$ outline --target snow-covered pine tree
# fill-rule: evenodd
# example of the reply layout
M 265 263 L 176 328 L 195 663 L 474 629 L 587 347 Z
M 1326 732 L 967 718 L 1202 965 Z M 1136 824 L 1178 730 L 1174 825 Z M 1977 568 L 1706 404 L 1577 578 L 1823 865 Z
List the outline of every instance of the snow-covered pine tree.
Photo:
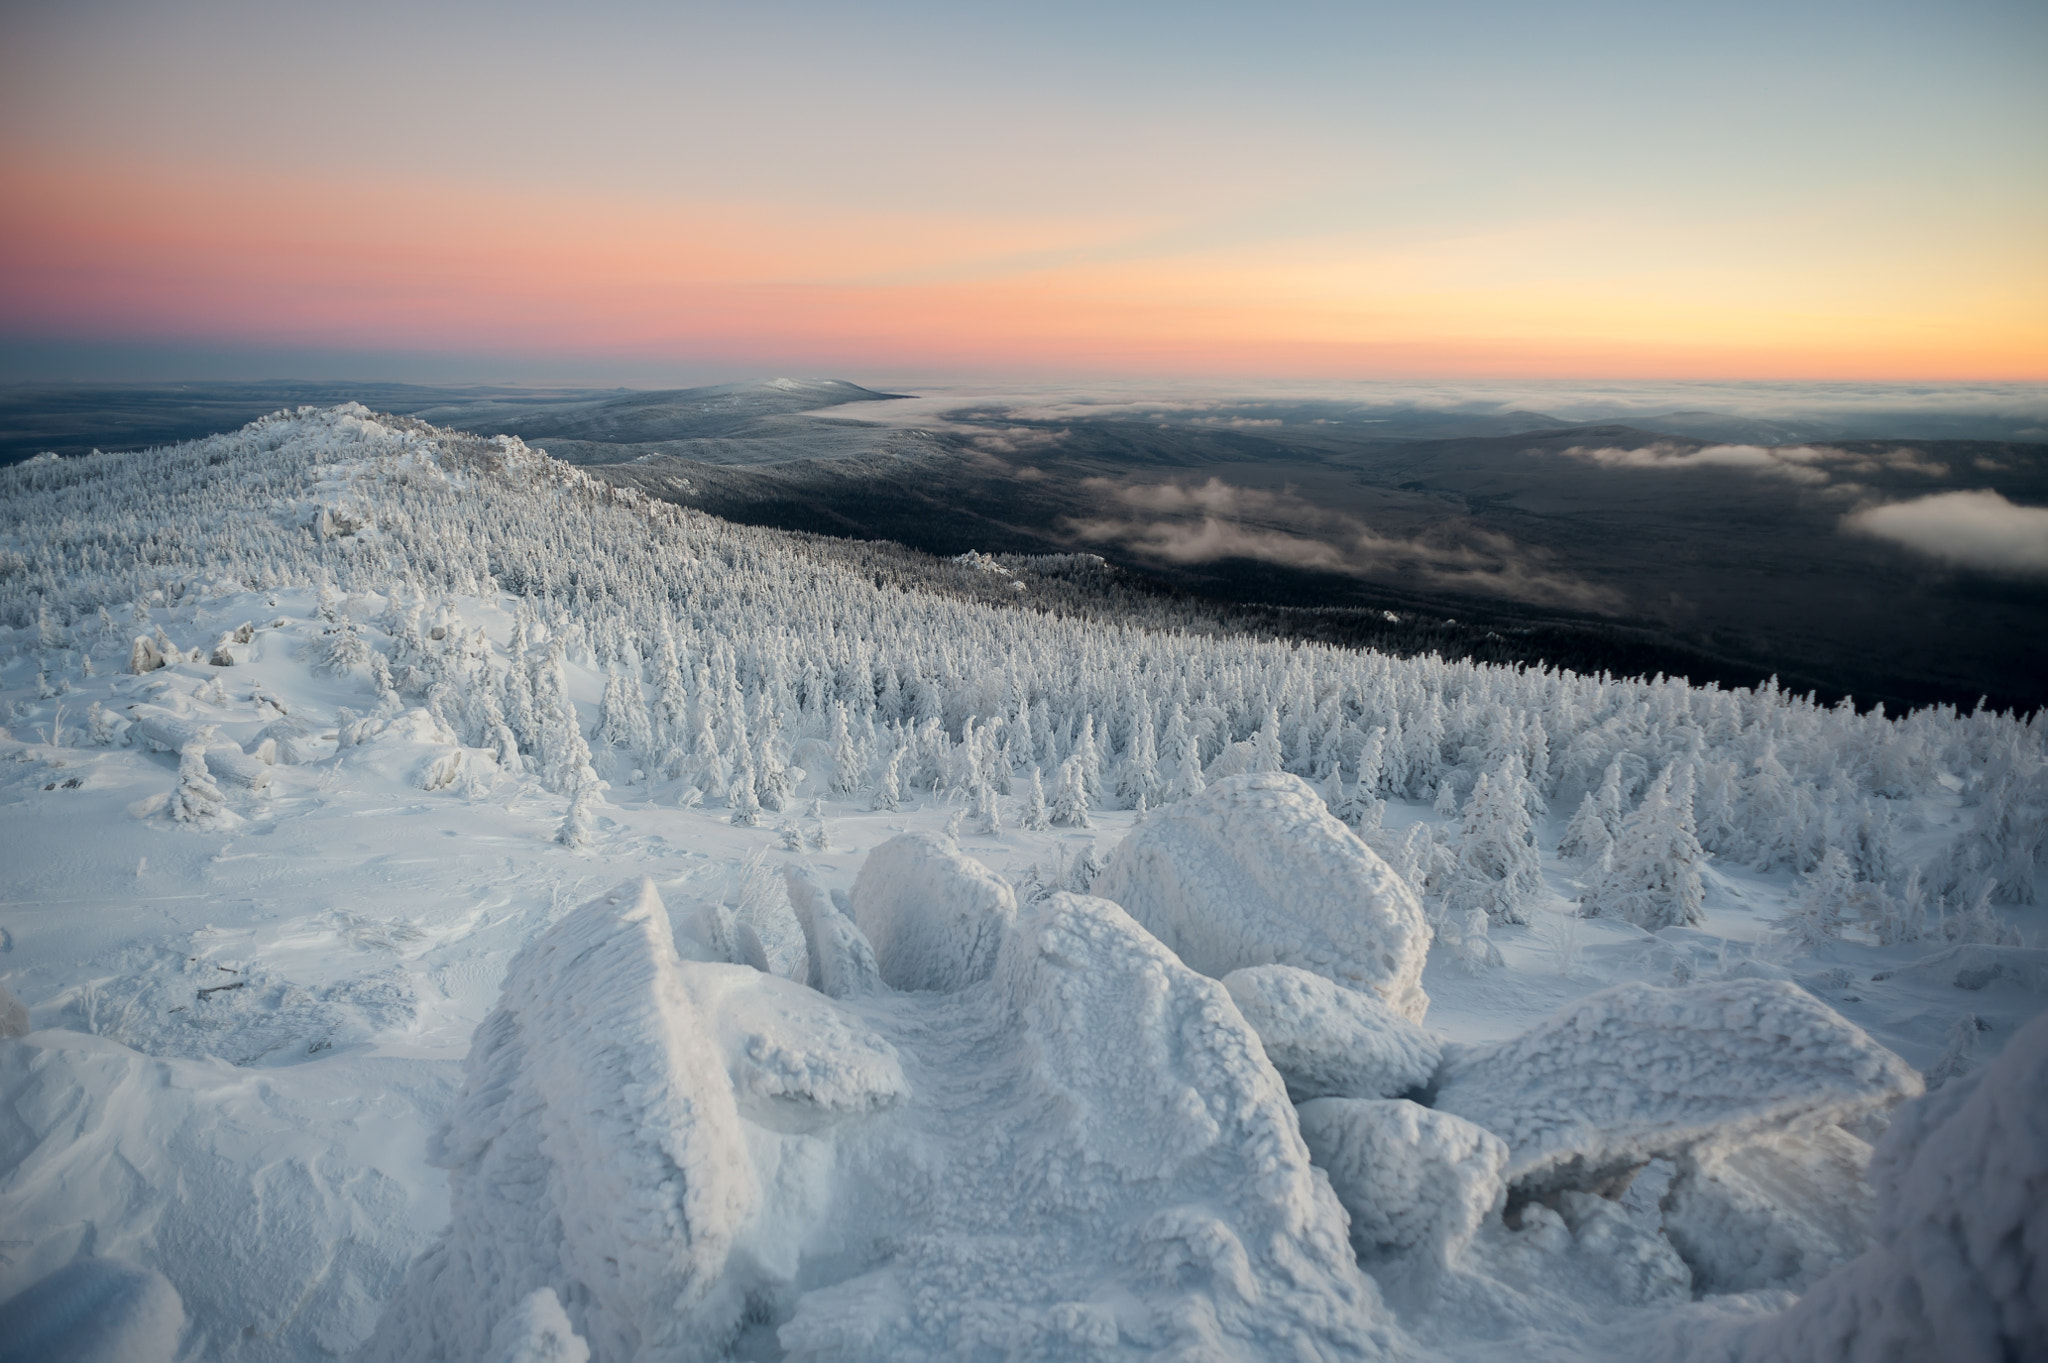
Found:
M 1052 802 L 1050 820 L 1053 825 L 1062 827 L 1091 828 L 1090 805 L 1081 759 L 1078 753 L 1062 764 Z
M 208 771 L 204 759 L 206 741 L 202 738 L 186 742 L 181 749 L 177 787 L 172 800 L 171 812 L 176 821 L 197 827 L 210 827 L 221 821 L 226 809 L 226 798 Z
M 1019 820 L 1020 826 L 1024 831 L 1041 832 L 1050 829 L 1051 823 L 1040 768 L 1034 764 L 1030 769 L 1030 781 Z
M 730 823 L 740 827 L 756 827 L 760 824 L 762 809 L 757 793 L 756 776 L 750 765 L 743 765 L 736 774 L 728 792 L 728 805 L 731 810 Z
M 1462 914 L 1481 909 L 1491 924 L 1525 924 L 1544 887 L 1540 859 L 1533 839 L 1520 762 L 1510 755 L 1493 773 L 1481 773 L 1463 811 L 1453 871 L 1442 893 L 1447 910 Z
M 572 796 L 563 819 L 555 834 L 555 841 L 566 847 L 578 849 L 590 846 L 595 836 L 595 822 L 596 784 L 594 778 L 590 783 L 580 786 Z
M 880 811 L 894 811 L 900 808 L 903 799 L 902 774 L 908 751 L 907 745 L 899 743 L 891 755 L 876 786 L 871 808 Z
M 998 836 L 1003 829 L 995 791 L 992 782 L 985 777 L 977 782 L 974 793 L 976 829 L 985 836 Z
M 1140 699 L 1135 703 L 1131 737 L 1119 773 L 1117 793 L 1124 806 L 1136 808 L 1141 801 L 1148 805 L 1157 799 L 1163 784 L 1159 767 L 1155 732 L 1149 703 Z
M 1201 793 L 1207 784 L 1201 759 L 1199 740 L 1181 702 L 1177 698 L 1170 710 L 1165 738 L 1165 747 L 1171 769 L 1164 783 L 1163 799 L 1167 801 L 1183 800 Z
M 845 701 L 834 703 L 833 715 L 831 791 L 844 796 L 856 792 L 865 781 L 867 764 L 853 733 Z
M 1652 784 L 1639 807 L 1625 818 L 1614 843 L 1610 863 L 1589 888 L 1581 910 L 1588 916 L 1617 916 L 1651 931 L 1671 926 L 1693 926 L 1703 921 L 1704 889 L 1700 872 L 1706 856 L 1693 831 L 1691 773 L 1688 766 L 1666 767 Z

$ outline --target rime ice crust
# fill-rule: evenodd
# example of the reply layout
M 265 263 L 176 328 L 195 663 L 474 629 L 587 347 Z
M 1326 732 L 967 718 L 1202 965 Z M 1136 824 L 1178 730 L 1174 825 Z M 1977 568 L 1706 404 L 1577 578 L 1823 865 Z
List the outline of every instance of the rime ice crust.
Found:
M 1200 795 L 1157 811 L 1119 845 L 1092 892 L 1120 904 L 1195 971 L 1218 978 L 1243 967 L 1277 964 L 1295 966 L 1356 989 L 1370 989 L 1399 1015 L 1419 1022 L 1429 1005 L 1420 981 L 1431 933 L 1412 890 L 1327 809 L 1308 784 L 1292 774 L 1262 773 L 1219 780 Z
M 1518 1038 L 1450 1055 L 1444 1067 L 1435 1106 L 1478 1123 L 1505 1139 L 1512 1155 L 1506 1173 L 1511 1184 L 1531 1193 L 1594 1185 L 1661 1155 L 1675 1155 L 1708 1138 L 1727 1140 L 1766 1129 L 1843 1121 L 1921 1092 L 1918 1073 L 1798 986 L 1779 981 L 1738 980 L 1677 989 L 1630 983 L 1588 996 Z
M 578 909 L 527 946 L 509 967 L 498 1007 L 481 1025 L 464 1068 L 466 1084 L 441 1138 L 440 1160 L 449 1170 L 453 1223 L 447 1235 L 414 1264 L 363 1355 L 397 1362 L 482 1359 L 497 1326 L 538 1288 L 553 1288 L 598 1357 L 680 1360 L 714 1356 L 706 1337 L 728 1334 L 744 1305 L 722 1280 L 732 1242 L 760 1199 L 730 1082 L 717 1062 L 717 1047 L 686 990 L 664 907 L 650 882 L 625 886 Z
M 992 968 L 1004 935 L 1016 916 L 1015 894 L 1009 885 L 978 862 L 961 854 L 949 839 L 929 834 L 903 834 L 876 847 L 868 856 L 851 892 L 852 918 L 871 943 L 882 980 L 896 989 L 954 991 L 986 977 Z
M 1376 995 L 1342 987 L 1319 975 L 1282 964 L 1232 970 L 1221 982 L 1260 1039 L 1268 1059 L 1285 1080 L 1291 1098 L 1298 1103 L 1317 1098 L 1395 1098 L 1430 1085 L 1441 1061 L 1441 1047 L 1436 1037 L 1386 1006 Z

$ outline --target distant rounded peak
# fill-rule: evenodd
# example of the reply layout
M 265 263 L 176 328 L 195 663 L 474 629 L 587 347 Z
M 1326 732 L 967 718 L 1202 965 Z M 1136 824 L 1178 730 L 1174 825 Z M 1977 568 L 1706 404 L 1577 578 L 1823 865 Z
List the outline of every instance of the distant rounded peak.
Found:
M 730 385 L 736 391 L 769 391 L 793 394 L 830 396 L 842 399 L 882 399 L 899 397 L 904 395 L 880 392 L 846 380 L 806 378 L 779 376 L 755 382 Z

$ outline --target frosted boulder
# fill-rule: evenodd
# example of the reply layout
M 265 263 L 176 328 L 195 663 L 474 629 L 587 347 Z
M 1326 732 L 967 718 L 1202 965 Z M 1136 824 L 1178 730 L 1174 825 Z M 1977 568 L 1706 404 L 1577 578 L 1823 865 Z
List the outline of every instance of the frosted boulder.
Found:
M 1901 1109 L 1877 1147 L 1869 1172 L 1877 1204 L 1874 1247 L 1817 1283 L 1782 1316 L 1759 1327 L 1727 1355 L 1755 1363 L 1825 1360 L 1855 1363 L 1938 1358 L 1954 1363 L 1987 1363 L 2048 1357 L 2048 1014 L 2022 1028 L 1997 1061 Z
M 1508 1142 L 1510 1183 L 1534 1196 L 1560 1188 L 1593 1188 L 1660 1156 L 1676 1156 L 1709 1137 L 1729 1141 L 1762 1131 L 1839 1123 L 1921 1092 L 1919 1074 L 1855 1026 L 1794 984 L 1743 979 L 1674 989 L 1629 983 L 1582 999 L 1521 1036 L 1489 1046 L 1457 1050 L 1444 1061 L 1435 1107 L 1476 1121 Z
M 437 1161 L 449 1170 L 452 1223 L 446 1235 L 413 1264 L 366 1349 L 366 1357 L 406 1363 L 484 1359 L 496 1326 L 543 1286 L 569 1307 L 578 1332 L 599 1358 L 686 1359 L 704 1355 L 706 1337 L 730 1334 L 745 1304 L 723 1274 L 734 1240 L 760 1199 L 730 1081 L 718 1062 L 719 1046 L 687 992 L 665 910 L 650 882 L 621 887 L 568 915 L 518 953 L 508 968 L 498 1005 L 480 1026 L 464 1066 L 465 1083 L 438 1143 Z
M 1370 994 L 1345 988 L 1320 975 L 1286 965 L 1264 965 L 1232 971 L 1221 979 L 1297 1103 L 1323 1097 L 1394 1098 L 1429 1085 L 1442 1058 L 1439 1040 Z
M 959 850 L 949 839 L 929 834 L 903 834 L 880 845 L 869 854 L 851 891 L 852 918 L 871 943 L 881 977 L 888 985 L 901 990 L 954 991 L 987 977 L 1017 912 L 1014 892 L 1007 882 Z
M 1500 1138 L 1465 1120 L 1403 1099 L 1375 1100 L 1324 1098 L 1302 1104 L 1297 1111 L 1303 1138 L 1350 1216 L 1350 1238 L 1360 1257 L 1415 1256 L 1437 1266 L 1448 1266 L 1472 1239 L 1484 1219 L 1504 1206 L 1506 1189 L 1502 1177 L 1509 1153 Z
M 39 1280 L 0 1306 L 0 1360 L 62 1360 L 66 1363 L 168 1363 L 176 1356 L 185 1325 L 185 1314 L 178 1292 L 161 1274 L 112 1259 L 89 1258 L 75 1261 Z
M 1695 1284 L 1704 1293 L 1733 1293 L 1775 1288 L 1801 1289 L 1869 1247 L 1874 1208 L 1872 1194 L 1863 1176 L 1871 1154 L 1870 1145 L 1838 1127 L 1824 1126 L 1808 1131 L 1774 1132 L 1737 1144 L 1706 1143 L 1678 1160 L 1678 1171 L 1662 1201 L 1661 1222 L 1666 1235 L 1691 1267 Z
M 793 862 L 783 870 L 787 896 L 805 939 L 811 986 L 834 998 L 854 998 L 884 990 L 871 944 L 812 873 Z
M 1239 968 L 1272 964 L 1292 965 L 1353 988 L 1372 991 L 1405 1019 L 1420 1021 L 1429 1002 L 1419 983 L 1431 935 L 1413 891 L 1327 809 L 1308 784 L 1290 774 L 1264 773 L 1230 777 L 1191 798 L 1156 811 L 1118 846 L 1092 892 L 1118 903 L 1197 972 L 1219 978 Z

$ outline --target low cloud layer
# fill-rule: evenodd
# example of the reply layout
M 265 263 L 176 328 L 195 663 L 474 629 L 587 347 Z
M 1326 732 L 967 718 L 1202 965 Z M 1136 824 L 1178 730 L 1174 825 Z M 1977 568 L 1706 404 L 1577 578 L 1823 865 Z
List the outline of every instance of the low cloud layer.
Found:
M 1085 543 L 1114 544 L 1140 557 L 1181 566 L 1236 558 L 1359 577 L 1405 576 L 1436 589 L 1491 595 L 1530 603 L 1602 612 L 1618 611 L 1624 603 L 1621 594 L 1544 566 L 1545 553 L 1516 544 L 1511 538 L 1469 526 L 1425 540 L 1383 536 L 1355 516 L 1322 508 L 1295 494 L 1240 488 L 1212 478 L 1197 486 L 1172 483 L 1118 485 L 1100 478 L 1085 485 L 1112 504 L 1110 514 L 1066 521 L 1067 532 Z
M 1567 456 L 1607 466 L 1672 470 L 1713 467 L 1742 469 L 1806 483 L 1825 483 L 1829 474 L 1815 466 L 1825 457 L 1821 451 L 1808 447 L 1779 448 L 1749 445 L 1712 445 L 1693 449 L 1661 444 L 1632 448 L 1574 446 L 1564 451 Z
M 1969 568 L 2020 575 L 2048 575 L 2048 508 L 2016 505 L 1994 490 L 1948 492 L 1859 510 L 1844 519 L 1844 529 L 1890 541 L 1922 554 Z
M 1563 451 L 1566 456 L 1611 467 L 1671 470 L 1710 468 L 1738 469 L 1809 485 L 1827 484 L 1845 474 L 1872 475 L 1889 472 L 1912 473 L 1935 479 L 1949 476 L 1949 466 L 1905 445 L 1875 454 L 1849 451 L 1820 446 L 1769 446 L 1738 444 L 1720 444 L 1692 447 L 1660 443 L 1633 448 L 1575 446 Z

